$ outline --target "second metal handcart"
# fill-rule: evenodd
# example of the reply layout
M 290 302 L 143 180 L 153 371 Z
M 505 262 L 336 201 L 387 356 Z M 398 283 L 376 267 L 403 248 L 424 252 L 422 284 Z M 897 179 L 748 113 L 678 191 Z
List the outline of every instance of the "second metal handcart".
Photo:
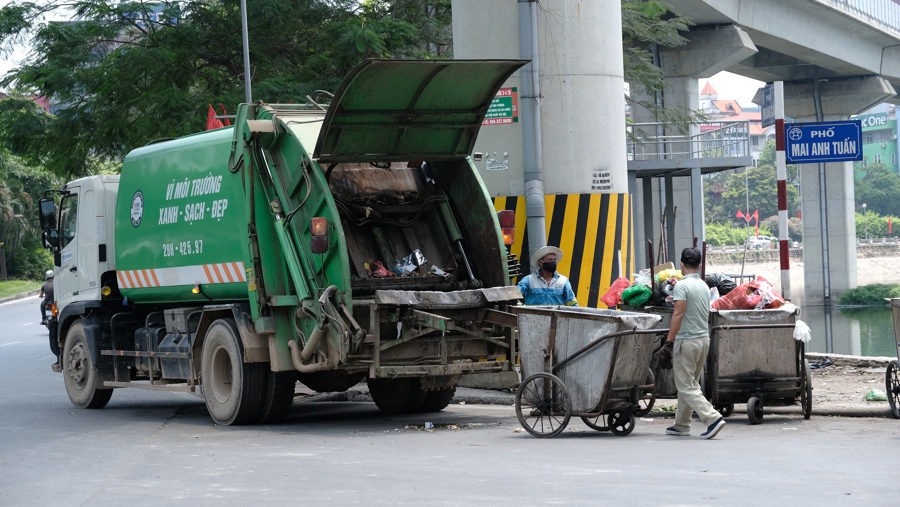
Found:
M 713 311 L 710 315 L 710 347 L 706 367 L 706 396 L 724 416 L 732 414 L 735 403 L 747 403 L 747 416 L 752 424 L 761 424 L 764 414 L 764 405 L 768 403 L 794 404 L 799 397 L 804 418 L 810 418 L 812 409 L 812 390 L 809 364 L 805 357 L 805 342 L 794 339 L 794 330 L 799 310 L 796 306 L 789 304 L 778 309 Z

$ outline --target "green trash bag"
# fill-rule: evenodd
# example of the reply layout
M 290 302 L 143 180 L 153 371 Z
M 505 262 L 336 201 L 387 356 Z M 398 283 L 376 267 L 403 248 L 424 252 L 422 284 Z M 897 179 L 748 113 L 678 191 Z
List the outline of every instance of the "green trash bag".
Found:
M 887 394 L 879 389 L 872 389 L 864 397 L 865 401 L 888 401 Z
M 634 284 L 623 291 L 622 296 L 622 301 L 627 305 L 634 307 L 639 307 L 644 305 L 652 298 L 652 290 L 651 288 L 641 284 Z

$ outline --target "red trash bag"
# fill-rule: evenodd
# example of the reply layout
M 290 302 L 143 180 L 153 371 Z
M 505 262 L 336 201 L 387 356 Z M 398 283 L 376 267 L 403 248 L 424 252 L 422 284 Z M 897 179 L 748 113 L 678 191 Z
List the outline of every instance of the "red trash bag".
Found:
M 717 310 L 742 310 L 765 309 L 773 309 L 778 308 L 784 304 L 785 300 L 775 292 L 773 286 L 765 278 L 758 276 L 755 280 L 740 285 L 726 295 L 719 298 L 711 304 L 711 308 Z
M 599 300 L 611 308 L 622 303 L 621 296 L 625 289 L 629 287 L 631 284 L 630 280 L 624 277 L 618 277 L 600 299 Z

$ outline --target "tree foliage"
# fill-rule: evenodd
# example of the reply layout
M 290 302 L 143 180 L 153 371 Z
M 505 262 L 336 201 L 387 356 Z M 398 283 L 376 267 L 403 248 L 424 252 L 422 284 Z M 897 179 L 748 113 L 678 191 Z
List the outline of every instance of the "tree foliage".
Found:
M 39 242 L 39 227 L 36 209 L 36 204 L 44 189 L 60 186 L 61 182 L 42 169 L 24 166 L 16 157 L 5 154 L 0 159 L 0 280 L 15 278 L 40 279 L 44 271 L 52 267 L 52 259 Z
M 30 163 L 45 165 L 56 173 L 70 178 L 95 172 L 103 161 L 120 161 L 128 151 L 156 139 L 185 135 L 202 130 L 208 104 L 236 104 L 245 100 L 240 0 L 126 1 L 98 0 L 49 0 L 42 2 L 13 2 L 0 10 L 0 43 L 5 47 L 28 40 L 33 49 L 23 64 L 6 75 L 0 84 L 34 91 L 58 105 L 52 119 L 37 111 L 14 118 L 0 114 L 0 123 L 26 124 L 34 128 L 29 142 L 12 147 Z M 450 52 L 450 1 L 384 0 L 255 0 L 247 3 L 253 99 L 269 102 L 299 102 L 318 89 L 334 91 L 347 72 L 367 57 L 441 57 Z M 69 22 L 44 21 L 62 16 L 73 19 Z
M 660 47 L 677 47 L 686 44 L 688 40 L 680 34 L 688 30 L 692 23 L 686 18 L 668 12 L 665 2 L 654 0 L 621 0 L 622 11 L 624 79 L 632 86 L 640 88 L 649 96 L 664 90 L 666 85 L 662 70 L 654 60 L 653 49 Z M 635 100 L 633 92 L 627 100 L 650 111 L 662 122 L 678 124 L 687 124 L 693 112 L 672 108 L 660 107 L 653 103 Z
M 738 210 L 752 214 L 757 210 L 760 222 L 772 216 L 777 216 L 778 208 L 777 181 L 775 168 L 767 165 L 754 168 L 747 168 L 745 173 L 722 175 L 715 179 L 710 179 L 705 182 L 706 192 L 706 214 L 708 222 L 744 224 L 744 219 L 735 218 Z M 795 186 L 787 184 L 788 204 L 788 216 L 795 216 L 799 201 L 799 194 Z
M 865 175 L 861 180 L 856 182 L 855 189 L 855 201 L 857 210 L 861 211 L 861 204 L 866 203 L 868 211 L 879 215 L 887 215 L 900 216 L 900 176 L 883 164 L 874 164 L 867 167 Z

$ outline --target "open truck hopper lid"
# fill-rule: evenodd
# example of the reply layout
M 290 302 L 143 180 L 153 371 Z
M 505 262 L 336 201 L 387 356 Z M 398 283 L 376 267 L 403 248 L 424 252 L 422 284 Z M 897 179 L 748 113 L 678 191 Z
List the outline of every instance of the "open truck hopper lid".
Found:
M 528 62 L 523 60 L 379 60 L 369 59 L 357 66 L 342 83 L 328 108 L 313 155 L 319 162 L 375 162 L 458 159 L 471 153 L 484 117 L 499 88 L 518 69 Z

